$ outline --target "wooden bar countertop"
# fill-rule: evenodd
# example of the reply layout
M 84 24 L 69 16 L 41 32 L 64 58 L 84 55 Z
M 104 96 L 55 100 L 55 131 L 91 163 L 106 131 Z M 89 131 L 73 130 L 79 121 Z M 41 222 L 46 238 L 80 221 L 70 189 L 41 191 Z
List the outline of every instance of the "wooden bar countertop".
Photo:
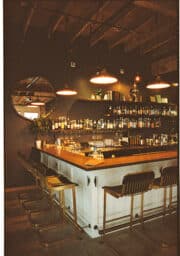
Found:
M 87 165 L 87 162 L 93 158 L 88 157 L 78 154 L 63 150 L 59 147 L 54 145 L 47 145 L 37 150 L 38 150 L 45 153 L 50 155 L 58 159 L 65 161 L 87 171 L 94 170 L 110 168 L 124 166 L 142 163 L 158 161 L 173 159 L 177 158 L 177 151 L 175 150 L 164 151 L 158 152 L 153 152 L 138 154 L 136 156 L 136 154 L 128 156 L 124 156 L 113 158 L 103 159 L 98 162 L 101 162 L 93 165 Z

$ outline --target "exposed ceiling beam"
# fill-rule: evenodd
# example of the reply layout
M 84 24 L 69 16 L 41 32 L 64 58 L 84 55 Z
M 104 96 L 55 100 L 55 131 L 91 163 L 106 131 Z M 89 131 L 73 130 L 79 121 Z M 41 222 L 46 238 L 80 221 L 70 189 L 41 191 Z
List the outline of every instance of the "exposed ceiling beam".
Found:
M 148 54 L 153 51 L 156 50 L 156 49 L 161 47 L 173 40 L 172 38 L 168 38 L 170 39 L 166 39 L 165 41 L 160 42 L 155 45 L 154 45 L 149 49 L 148 49 L 142 53 L 144 54 Z
M 153 75 L 169 73 L 170 72 L 179 70 L 178 69 L 178 60 L 177 55 L 173 55 L 166 57 L 152 63 L 151 67 L 152 73 Z
M 91 15 L 88 19 L 90 20 L 86 22 L 81 26 L 81 27 L 76 33 L 73 37 L 71 41 L 72 44 L 87 28 L 89 26 L 92 24 L 92 20 L 96 20 L 97 16 L 98 15 L 112 2 L 109 0 L 104 2 L 99 6 L 98 7 L 97 9 L 92 16 L 92 13 Z
M 152 62 L 156 60 L 158 60 L 165 57 L 175 54 L 178 56 L 178 51 L 177 40 L 177 36 L 176 38 L 172 38 L 171 40 L 167 42 L 167 40 L 165 43 L 165 40 L 163 45 L 162 43 L 160 47 L 158 47 L 159 45 L 157 44 L 157 47 L 154 48 L 150 51 L 146 53 L 146 57 L 148 57 L 148 59 Z
M 91 44 L 91 46 L 93 46 L 99 42 L 104 36 L 107 31 L 112 28 L 108 25 L 105 24 L 109 24 L 113 25 L 112 26 L 116 24 L 121 17 L 126 15 L 135 8 L 132 7 L 132 0 L 129 0 L 125 6 L 120 8 L 115 14 L 106 20 L 104 24 L 97 29 L 92 35 Z
M 125 51 L 128 52 L 129 52 L 143 45 L 149 41 L 150 40 L 156 40 L 161 36 L 165 34 L 166 34 L 167 38 L 171 36 L 176 30 L 175 23 L 171 24 L 167 22 L 167 26 L 163 26 L 160 24 L 157 26 L 155 23 L 149 24 L 149 27 L 144 24 L 142 26 L 137 37 L 132 37 L 134 36 L 129 37 L 126 45 L 125 46 Z
M 177 41 L 176 40 L 177 38 L 174 34 L 174 36 L 167 38 L 160 38 L 162 39 L 158 41 L 150 44 L 147 47 L 146 43 L 144 47 L 142 48 L 144 49 L 141 49 L 143 54 L 146 55 L 144 54 L 149 54 L 153 51 L 154 51 L 159 48 L 165 45 L 170 43 L 171 42 Z
M 58 28 L 61 23 L 64 19 L 65 17 L 65 13 L 64 15 L 62 11 L 56 19 L 55 19 L 54 23 L 50 26 L 48 34 L 48 38 L 50 38 L 52 35 Z M 63 2 L 61 6 L 61 9 L 65 9 L 64 10 L 68 7 L 69 3 L 68 0 L 67 2 Z
M 121 44 L 127 41 L 132 35 L 133 34 L 138 34 L 138 32 L 142 27 L 147 26 L 153 22 L 153 18 L 148 18 L 142 25 L 142 21 L 140 24 L 137 24 L 134 26 L 135 27 L 130 30 L 135 32 L 133 33 L 134 32 L 130 33 L 128 30 L 128 32 L 126 31 L 122 31 L 119 36 L 119 39 L 112 43 L 111 42 L 110 49 L 112 49 L 120 44 Z
M 177 12 L 176 8 L 173 7 L 175 6 L 172 6 L 173 1 L 172 0 L 168 2 L 163 0 L 164 1 L 158 0 L 159 1 L 151 0 L 152 1 L 146 0 L 135 0 L 134 3 L 134 5 L 139 6 L 145 8 L 147 8 L 153 11 L 158 12 L 166 16 L 172 17 L 175 18 L 177 17 Z
M 23 30 L 23 33 L 24 39 L 29 28 L 34 14 L 35 10 L 37 7 L 37 1 L 34 1 L 28 12 L 26 21 L 25 22 Z

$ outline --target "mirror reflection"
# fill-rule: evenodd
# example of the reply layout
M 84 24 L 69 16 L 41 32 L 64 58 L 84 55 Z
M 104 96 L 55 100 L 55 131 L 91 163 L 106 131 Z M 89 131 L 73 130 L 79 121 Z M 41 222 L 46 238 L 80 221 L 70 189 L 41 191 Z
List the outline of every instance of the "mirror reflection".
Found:
M 11 96 L 12 98 L 12 103 L 17 113 L 21 116 L 27 119 L 31 120 L 42 117 L 42 116 L 46 116 L 53 110 L 55 103 L 56 95 L 54 91 L 54 89 L 52 85 L 46 78 L 39 76 L 33 76 L 35 77 L 30 77 L 19 81 L 16 85 Z

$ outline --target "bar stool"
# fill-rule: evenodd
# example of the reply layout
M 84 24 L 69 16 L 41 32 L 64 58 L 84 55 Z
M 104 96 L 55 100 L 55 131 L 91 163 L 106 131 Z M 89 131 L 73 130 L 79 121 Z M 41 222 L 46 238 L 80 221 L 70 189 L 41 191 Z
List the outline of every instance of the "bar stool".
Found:
M 123 180 L 122 185 L 118 186 L 107 186 L 103 187 L 104 191 L 104 202 L 103 223 L 103 237 L 105 236 L 106 228 L 106 223 L 107 223 L 120 219 L 125 217 L 122 217 L 106 221 L 106 213 L 107 205 L 106 207 L 107 199 L 107 194 L 111 195 L 112 196 L 117 199 L 124 196 L 131 196 L 131 206 L 130 215 L 124 216 L 126 217 L 130 216 L 130 229 L 132 230 L 133 213 L 134 195 L 141 194 L 141 222 L 143 225 L 143 216 L 144 210 L 143 212 L 144 202 L 144 193 L 152 188 L 152 186 L 154 178 L 154 174 L 151 170 L 151 172 L 143 172 L 132 174 L 131 174 L 124 176 Z
M 35 212 L 31 212 L 29 215 L 29 220 L 33 228 L 36 230 L 46 227 L 47 227 L 61 223 L 62 219 L 63 219 L 61 215 L 57 206 L 53 205 L 51 209 L 47 211 Z
M 70 181 L 65 177 L 61 175 L 57 176 L 47 176 L 46 179 L 46 185 L 48 190 L 51 195 L 51 197 L 54 192 L 59 192 L 59 200 L 60 206 L 63 212 L 63 215 L 67 217 L 69 217 L 70 216 L 66 214 L 65 202 L 64 197 L 64 191 L 68 189 L 70 189 L 72 190 L 73 204 L 73 223 L 77 226 L 78 226 L 77 221 L 77 217 L 76 202 L 76 198 L 75 187 L 78 185 Z
M 67 234 L 67 230 L 66 229 L 67 223 L 65 223 L 65 218 L 71 222 L 75 228 L 76 228 L 81 231 L 83 231 L 82 230 L 77 223 L 76 197 L 75 188 L 77 184 L 71 182 L 66 178 L 65 177 L 60 175 L 61 176 L 50 176 L 46 177 L 46 185 L 52 198 L 53 198 L 53 193 L 58 192 L 59 192 L 59 204 L 60 208 L 59 215 L 59 223 L 53 223 L 51 222 L 47 227 L 43 227 L 38 230 L 39 239 L 42 245 L 46 247 L 50 247 L 49 246 L 60 242 L 66 240 L 71 240 L 75 231 L 73 227 L 74 232 L 71 231 L 72 234 L 68 234 L 66 238 L 62 238 L 62 233 L 63 233 Z M 73 203 L 73 209 L 72 216 L 69 215 L 65 206 L 64 193 L 65 189 L 71 189 L 72 191 Z
M 171 167 L 167 167 L 161 170 L 160 169 L 161 175 L 161 177 L 155 179 L 153 184 L 153 188 L 157 189 L 162 188 L 164 188 L 164 196 L 163 211 L 163 215 L 165 218 L 166 213 L 166 209 L 167 193 L 167 189 L 169 186 L 169 212 L 171 212 L 172 206 L 172 190 L 173 186 L 177 185 L 178 173 L 178 167 L 174 166 L 169 166 Z
M 38 200 L 42 198 L 43 196 L 43 195 L 39 182 L 40 176 L 39 178 L 38 171 L 38 163 L 37 163 L 31 159 L 27 159 L 22 153 L 18 152 L 18 158 L 25 169 L 25 170 L 33 176 L 35 180 L 36 188 L 35 190 L 22 193 L 20 193 L 18 194 L 18 198 L 20 202 L 21 203 L 28 200 Z
M 55 171 L 47 167 L 42 163 L 34 163 L 34 167 L 36 168 L 36 176 L 39 181 L 39 185 L 41 189 L 41 191 L 38 195 L 36 194 L 33 196 L 28 194 L 28 195 L 25 196 L 28 198 L 30 198 L 22 203 L 24 204 L 22 204 L 27 213 L 30 214 L 33 212 L 41 212 L 51 209 L 52 205 L 52 199 L 51 195 L 48 190 L 46 184 L 46 177 L 48 177 L 48 175 L 56 174 L 57 175 Z

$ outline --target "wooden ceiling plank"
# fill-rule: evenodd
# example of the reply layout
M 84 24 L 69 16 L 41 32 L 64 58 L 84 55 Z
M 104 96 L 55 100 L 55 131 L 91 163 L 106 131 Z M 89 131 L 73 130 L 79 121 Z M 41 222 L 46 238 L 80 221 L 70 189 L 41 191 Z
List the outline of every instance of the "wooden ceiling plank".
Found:
M 152 63 L 151 66 L 151 70 L 153 75 L 155 75 L 159 74 L 159 75 L 175 71 L 179 70 L 178 69 L 178 59 L 176 55 L 173 55 L 166 57 Z
M 134 38 L 131 36 L 128 40 L 127 44 L 125 46 L 125 51 L 128 52 L 129 52 L 143 45 L 149 41 L 154 38 L 158 38 L 161 35 L 167 34 L 169 38 L 172 34 L 172 32 L 176 30 L 175 28 L 175 24 L 174 23 L 172 24 L 167 24 L 167 26 L 163 26 L 163 27 L 159 25 L 159 27 L 155 26 L 155 24 L 154 23 L 154 27 L 151 31 L 143 24 L 144 30 L 142 28 L 138 36 L 139 37 Z
M 150 10 L 158 12 L 166 16 L 173 17 L 171 18 L 176 18 L 177 16 L 177 10 L 171 6 L 166 3 L 168 2 L 158 0 L 154 1 L 154 0 L 149 1 L 145 0 L 146 1 L 140 0 L 135 0 L 134 3 L 134 5 L 141 7 L 150 9 Z M 172 0 L 171 1 L 172 3 Z
M 37 7 L 37 1 L 34 1 L 33 5 L 32 6 L 29 10 L 27 17 L 27 18 L 24 25 L 23 33 L 24 39 L 29 28 L 34 14 L 35 10 Z
M 91 43 L 91 47 L 98 43 L 104 36 L 106 32 L 110 29 L 111 29 L 110 24 L 114 25 L 115 27 L 115 25 L 122 16 L 126 15 L 135 8 L 132 7 L 132 0 L 129 0 L 126 5 L 122 8 L 122 7 L 113 15 L 105 21 L 105 24 L 103 24 L 93 33 Z
M 71 42 L 72 43 L 80 36 L 93 21 L 94 20 L 96 19 L 97 15 L 98 12 L 98 16 L 102 11 L 103 13 L 103 10 L 112 2 L 109 0 L 104 2 L 99 6 L 98 6 L 97 10 L 94 13 L 94 14 L 89 17 L 89 21 L 85 22 L 81 27 L 75 34 L 72 39 Z
M 132 33 L 124 31 L 122 31 L 118 40 L 114 42 L 110 45 L 110 49 L 112 49 L 120 44 L 121 44 L 128 40 L 132 35 Z M 137 24 L 134 26 L 135 27 L 130 30 L 135 32 L 134 33 L 134 34 L 138 33 L 138 32 L 142 27 L 147 26 L 151 23 L 152 23 L 153 19 L 152 17 L 150 18 L 148 18 L 142 25 L 142 21 L 140 24 Z
M 158 48 L 159 48 L 165 45 L 166 44 L 167 44 L 172 41 L 176 40 L 176 36 L 172 36 L 172 37 L 161 40 L 159 42 L 155 42 L 157 43 L 151 45 L 151 48 L 149 44 L 149 47 L 144 47 L 144 49 L 142 51 L 143 54 L 145 55 L 150 53 Z
M 59 25 L 61 24 L 65 17 L 65 15 L 61 12 L 59 16 L 57 18 L 52 26 L 50 26 L 48 36 L 48 38 L 50 38 L 54 32 L 58 29 Z M 66 3 L 65 1 L 61 7 L 61 9 L 66 10 L 66 7 L 67 9 L 70 3 L 68 0 Z

